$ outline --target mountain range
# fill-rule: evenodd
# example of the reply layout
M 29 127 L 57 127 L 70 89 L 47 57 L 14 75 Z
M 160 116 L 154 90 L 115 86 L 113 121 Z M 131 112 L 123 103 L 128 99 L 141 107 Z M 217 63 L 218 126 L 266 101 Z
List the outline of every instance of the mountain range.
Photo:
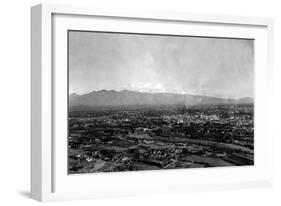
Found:
M 82 110 L 86 108 L 101 107 L 115 107 L 138 106 L 157 106 L 161 105 L 165 106 L 182 105 L 186 106 L 203 105 L 229 104 L 253 104 L 253 98 L 247 97 L 236 100 L 234 99 L 229 99 L 207 96 L 186 94 L 170 93 L 155 93 L 141 92 L 126 90 L 119 91 L 111 90 L 102 90 L 98 91 L 93 91 L 87 94 L 79 95 L 74 93 L 69 96 L 69 106 L 70 110 Z

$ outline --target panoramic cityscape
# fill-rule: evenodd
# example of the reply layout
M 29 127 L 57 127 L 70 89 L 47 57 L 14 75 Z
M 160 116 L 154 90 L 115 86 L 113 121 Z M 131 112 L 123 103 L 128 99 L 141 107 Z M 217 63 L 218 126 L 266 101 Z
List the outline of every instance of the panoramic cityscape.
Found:
M 166 169 L 219 167 L 254 165 L 254 110 L 253 87 L 253 40 L 237 39 L 146 35 L 94 32 L 69 31 L 69 93 L 68 104 L 69 108 L 68 117 L 68 174 L 153 170 Z

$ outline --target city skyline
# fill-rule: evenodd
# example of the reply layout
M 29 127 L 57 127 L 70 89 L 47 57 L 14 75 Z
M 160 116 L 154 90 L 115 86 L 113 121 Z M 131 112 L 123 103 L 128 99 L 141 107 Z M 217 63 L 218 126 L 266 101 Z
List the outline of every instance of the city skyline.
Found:
M 125 90 L 154 93 L 163 92 L 212 96 L 223 98 L 230 98 L 237 99 L 245 97 L 253 97 L 253 93 L 254 81 L 253 83 L 254 65 L 253 40 L 239 39 L 192 37 L 132 34 L 69 31 L 69 93 L 85 94 L 93 91 L 106 90 L 114 90 L 118 91 Z

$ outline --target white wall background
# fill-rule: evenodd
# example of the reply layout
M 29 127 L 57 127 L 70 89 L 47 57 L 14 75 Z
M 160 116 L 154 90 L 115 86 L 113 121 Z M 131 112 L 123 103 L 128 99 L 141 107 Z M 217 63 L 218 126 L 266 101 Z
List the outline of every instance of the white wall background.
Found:
M 0 13 L 1 28 L 0 37 L 0 72 L 0 129 L 1 142 L 0 151 L 0 205 L 35 205 L 39 204 L 28 197 L 30 177 L 30 76 L 30 6 L 47 1 L 25 0 L 8 0 L 1 2 Z M 281 59 L 281 7 L 278 0 L 203 0 L 106 0 L 99 1 L 97 0 L 55 0 L 47 2 L 60 3 L 65 3 L 122 8 L 131 8 L 147 10 L 173 11 L 199 13 L 273 17 L 275 21 L 274 41 L 275 75 L 274 83 L 276 90 L 272 93 L 274 96 L 274 107 L 271 108 L 276 115 L 272 117 L 275 123 L 273 128 L 276 135 L 275 144 L 275 187 L 270 189 L 252 189 L 233 191 L 222 191 L 195 193 L 172 195 L 162 195 L 93 200 L 86 200 L 78 202 L 69 202 L 47 203 L 48 204 L 73 205 L 81 204 L 86 205 L 171 205 L 179 204 L 198 205 L 281 205 L 281 181 L 280 177 L 281 171 L 281 140 L 281 132 L 278 130 L 281 126 L 280 120 L 281 114 L 281 64 L 279 60 Z

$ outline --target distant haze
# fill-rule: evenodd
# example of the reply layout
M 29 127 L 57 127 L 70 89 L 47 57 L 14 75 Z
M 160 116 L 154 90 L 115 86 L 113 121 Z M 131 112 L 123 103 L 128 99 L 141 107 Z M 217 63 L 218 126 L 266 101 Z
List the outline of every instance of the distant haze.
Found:
M 194 37 L 148 35 L 144 35 L 94 32 L 89 32 L 69 31 L 69 93 L 85 94 L 93 91 L 106 90 L 113 90 L 118 91 L 127 90 L 140 92 L 159 93 L 173 93 L 214 96 L 214 97 L 238 99 L 245 97 L 253 97 L 254 75 L 254 40 L 238 39 L 212 38 Z

